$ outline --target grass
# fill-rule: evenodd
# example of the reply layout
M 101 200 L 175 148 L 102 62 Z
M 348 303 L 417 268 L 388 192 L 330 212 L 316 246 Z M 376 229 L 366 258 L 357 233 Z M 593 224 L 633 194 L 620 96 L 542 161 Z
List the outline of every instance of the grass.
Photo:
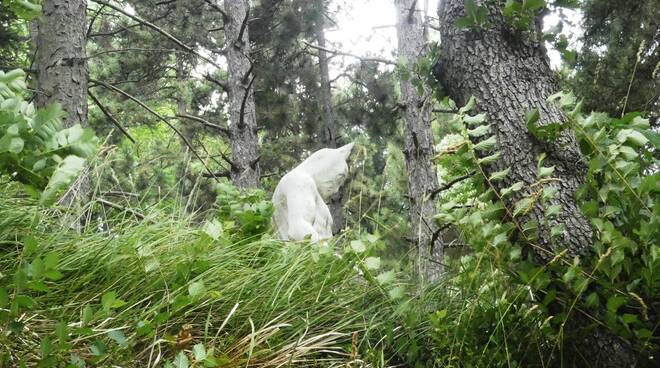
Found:
M 193 222 L 191 216 L 152 211 L 148 220 L 117 219 L 108 232 L 92 229 L 79 235 L 65 228 L 52 211 L 47 212 L 25 199 L 0 199 L 0 263 L 3 285 L 11 301 L 23 295 L 28 300 L 13 313 L 11 307 L 4 310 L 0 343 L 3 366 L 14 367 L 23 362 L 29 365 L 51 360 L 52 366 L 83 361 L 101 366 L 154 367 L 166 364 L 200 366 L 216 364 L 225 367 L 333 366 L 360 360 L 357 345 L 365 341 L 365 333 L 384 318 L 388 301 L 381 289 L 358 275 L 355 257 L 320 254 L 318 248 L 303 244 L 277 242 L 267 237 L 237 242 L 215 240 Z M 46 277 L 49 261 L 56 273 Z M 16 283 L 16 277 L 25 279 Z

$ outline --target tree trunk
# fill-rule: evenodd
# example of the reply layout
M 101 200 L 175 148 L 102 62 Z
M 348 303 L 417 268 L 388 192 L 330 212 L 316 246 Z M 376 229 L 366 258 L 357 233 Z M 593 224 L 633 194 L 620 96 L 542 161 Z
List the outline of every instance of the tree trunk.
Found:
M 85 48 L 86 44 L 86 0 L 45 0 L 43 4 L 43 12 L 36 30 L 37 49 L 36 56 L 36 62 L 39 74 L 38 81 L 38 91 L 36 95 L 36 106 L 43 107 L 52 103 L 59 103 L 66 114 L 62 122 L 66 128 L 78 124 L 84 127 L 88 125 L 87 87 L 88 83 Z M 86 195 L 89 190 L 89 181 L 82 176 L 60 203 L 70 207 L 74 201 Z
M 247 0 L 224 0 L 226 14 L 225 35 L 227 46 L 227 59 L 229 70 L 229 81 L 228 85 L 230 102 L 229 106 L 232 156 L 232 165 L 230 173 L 232 182 L 239 188 L 255 188 L 259 186 L 260 173 L 258 161 L 258 143 L 255 107 L 252 85 L 254 78 L 250 56 L 250 47 L 248 33 L 248 17 L 249 6 Z
M 537 156 L 542 153 L 548 154 L 543 166 L 555 166 L 553 176 L 561 180 L 545 183 L 546 188 L 552 186 L 559 191 L 549 205 L 562 205 L 562 213 L 546 223 L 543 206 L 537 202 L 528 214 L 516 220 L 522 224 L 532 220 L 538 222 L 538 237 L 535 248 L 530 250 L 539 262 L 547 262 L 560 251 L 559 247 L 566 247 L 571 257 L 583 253 L 591 247 L 594 232 L 587 219 L 578 208 L 575 197 L 576 190 L 582 184 L 587 168 L 573 132 L 566 130 L 552 143 L 541 143 L 527 132 L 525 114 L 536 108 L 540 113 L 539 125 L 565 121 L 565 117 L 557 106 L 547 102 L 547 97 L 559 89 L 549 65 L 545 50 L 540 40 L 541 18 L 536 19 L 528 34 L 517 34 L 506 22 L 501 13 L 499 1 L 480 1 L 489 9 L 485 29 L 474 30 L 460 29 L 454 25 L 457 19 L 465 16 L 463 0 L 445 0 L 440 2 L 439 13 L 442 48 L 434 72 L 448 94 L 459 105 L 465 104 L 472 95 L 476 98 L 478 111 L 486 113 L 488 122 L 497 139 L 497 149 L 501 155 L 497 162 L 486 167 L 487 174 L 510 168 L 510 172 L 505 179 L 496 183 L 498 191 L 519 181 L 524 183 L 524 189 L 505 199 L 506 206 L 510 208 L 519 200 L 534 190 L 531 184 L 537 182 Z M 603 338 L 609 331 L 598 330 L 575 348 L 592 363 L 597 361 L 600 367 L 628 367 L 634 365 L 629 346 L 615 338 Z M 565 226 L 563 232 L 551 240 L 550 228 L 559 225 Z
M 335 114 L 332 102 L 332 97 L 327 54 L 324 50 L 326 47 L 326 42 L 324 28 L 323 15 L 315 26 L 315 30 L 317 41 L 319 48 L 318 52 L 320 75 L 320 102 L 322 106 L 324 138 L 326 145 L 331 148 L 337 148 L 337 135 Z M 333 234 L 337 234 L 343 229 L 344 225 L 343 206 L 346 192 L 344 184 L 337 193 L 329 198 L 328 206 L 333 219 L 333 226 L 332 230 Z
M 429 89 L 425 88 L 422 95 L 417 94 L 417 88 L 409 81 L 401 80 L 400 85 L 403 108 L 403 117 L 405 124 L 404 151 L 408 176 L 408 194 L 410 198 L 410 220 L 413 240 L 416 246 L 414 258 L 414 270 L 424 281 L 434 281 L 442 271 L 442 242 L 439 235 L 434 239 L 436 228 L 432 219 L 436 212 L 434 201 L 429 199 L 429 195 L 438 185 L 436 169 L 431 160 L 434 154 L 434 144 L 431 125 L 432 96 Z M 421 11 L 416 8 L 417 0 L 397 0 L 395 4 L 397 9 L 397 33 L 399 58 L 406 62 L 406 67 L 410 70 L 425 50 L 424 27 Z

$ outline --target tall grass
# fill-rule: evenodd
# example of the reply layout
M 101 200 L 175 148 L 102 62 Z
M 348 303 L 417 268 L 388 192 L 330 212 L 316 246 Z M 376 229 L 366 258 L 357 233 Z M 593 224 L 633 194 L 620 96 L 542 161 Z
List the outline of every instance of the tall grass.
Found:
M 28 200 L 7 198 L 0 200 L 0 263 L 3 285 L 11 296 L 26 295 L 34 301 L 34 306 L 21 309 L 12 326 L 4 322 L 0 343 L 6 367 L 46 359 L 76 362 L 80 359 L 104 366 L 153 367 L 181 358 L 181 352 L 194 364 L 193 348 L 213 349 L 216 363 L 226 367 L 328 366 L 360 360 L 355 342 L 361 341 L 369 325 L 378 322 L 387 302 L 380 288 L 360 277 L 351 258 L 319 253 L 318 248 L 304 244 L 278 242 L 267 237 L 234 243 L 214 240 L 187 216 L 152 211 L 146 221 L 118 220 L 107 232 L 91 229 L 81 234 L 66 230 L 52 213 L 46 213 Z M 61 279 L 43 281 L 42 285 L 30 284 L 35 275 L 35 260 L 41 264 L 48 257 L 55 260 Z M 6 284 L 19 270 L 23 270 L 29 286 L 24 289 Z

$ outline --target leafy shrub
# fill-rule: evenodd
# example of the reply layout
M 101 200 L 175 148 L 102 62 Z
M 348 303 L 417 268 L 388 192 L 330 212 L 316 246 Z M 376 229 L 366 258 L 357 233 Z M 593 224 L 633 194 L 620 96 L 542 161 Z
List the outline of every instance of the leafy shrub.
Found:
M 539 140 L 553 140 L 563 129 L 572 129 L 578 137 L 582 151 L 590 163 L 586 182 L 578 193 L 579 203 L 597 231 L 592 253 L 568 260 L 561 251 L 549 263 L 540 265 L 525 254 L 529 239 L 533 239 L 538 227 L 530 223 L 518 223 L 521 216 L 538 201 L 545 206 L 546 222 L 562 208 L 546 204 L 554 195 L 552 188 L 543 185 L 552 179 L 553 168 L 543 166 L 544 155 L 539 156 L 537 179 L 540 194 L 523 197 L 509 209 L 500 198 L 522 189 L 521 182 L 498 191 L 490 184 L 507 176 L 508 169 L 485 177 L 480 167 L 497 158 L 497 154 L 479 158 L 475 152 L 495 147 L 495 137 L 488 138 L 487 116 L 481 115 L 469 116 L 473 101 L 456 116 L 464 141 L 442 158 L 444 165 L 474 168 L 476 173 L 465 187 L 477 186 L 477 198 L 450 197 L 442 204 L 438 220 L 460 228 L 466 242 L 473 250 L 468 262 L 461 260 L 459 272 L 474 275 L 462 281 L 461 274 L 448 280 L 460 294 L 474 292 L 475 302 L 463 307 L 472 313 L 467 319 L 456 321 L 449 310 L 430 316 L 439 346 L 455 344 L 441 339 L 451 331 L 471 331 L 462 335 L 467 340 L 490 336 L 477 361 L 472 349 L 463 350 L 459 360 L 479 366 L 484 365 L 483 353 L 497 357 L 494 364 L 514 362 L 525 365 L 546 363 L 559 358 L 552 352 L 570 345 L 595 326 L 604 326 L 623 340 L 630 342 L 643 359 L 659 348 L 652 332 L 657 321 L 660 255 L 658 244 L 660 227 L 657 161 L 653 154 L 658 148 L 658 135 L 649 128 L 648 120 L 633 112 L 617 120 L 600 113 L 582 114 L 578 103 L 572 94 L 560 93 L 549 98 L 567 111 L 568 122 L 537 126 L 538 112 L 528 114 L 528 130 Z M 490 302 L 470 286 L 478 279 L 495 294 Z M 578 314 L 588 313 L 591 322 L 574 324 Z M 486 136 L 476 145 L 471 142 L 470 136 Z M 528 350 L 525 341 L 534 342 L 536 349 Z M 478 275 L 485 272 L 491 279 L 483 279 Z M 504 220 L 502 214 L 505 210 L 511 215 Z M 562 228 L 554 227 L 551 232 L 559 233 Z M 481 343 L 474 340 L 468 347 Z M 529 329 L 535 329 L 532 340 Z
M 61 125 L 62 111 L 60 106 L 55 104 L 38 110 L 32 104 L 24 100 L 23 95 L 26 91 L 24 71 L 18 69 L 5 73 L 0 70 L 0 174 L 8 174 L 14 179 L 25 184 L 29 192 L 39 196 L 42 204 L 52 204 L 60 192 L 72 182 L 84 168 L 85 160 L 93 156 L 96 150 L 97 140 L 93 132 L 78 125 L 63 129 Z

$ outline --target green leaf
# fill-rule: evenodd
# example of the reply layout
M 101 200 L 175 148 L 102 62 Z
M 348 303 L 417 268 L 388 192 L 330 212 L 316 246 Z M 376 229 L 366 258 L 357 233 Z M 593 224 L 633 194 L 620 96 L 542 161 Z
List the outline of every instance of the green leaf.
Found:
M 622 129 L 617 135 L 617 140 L 621 143 L 628 142 L 638 146 L 643 146 L 650 141 L 642 134 L 638 131 L 631 129 Z
M 2 287 L 0 287 L 0 308 L 4 308 L 9 305 L 9 295 L 6 288 Z
M 86 305 L 82 312 L 82 325 L 85 326 L 89 324 L 93 319 L 94 313 L 92 308 L 90 305 Z
M 478 164 L 481 165 L 488 165 L 493 163 L 497 161 L 501 155 L 501 153 L 499 152 L 497 152 L 493 154 L 482 158 L 477 161 Z
M 510 172 L 510 168 L 507 168 L 507 169 L 493 173 L 489 178 L 490 181 L 499 181 L 505 179 L 509 172 Z
M 500 192 L 500 194 L 503 198 L 513 192 L 519 191 L 523 188 L 524 184 L 523 182 L 519 181 L 510 186 L 511 187 L 503 188 Z
M 203 231 L 208 235 L 214 240 L 218 240 L 222 234 L 223 231 L 221 223 L 216 219 L 211 219 L 213 220 L 208 221 L 204 224 Z
M 379 284 L 384 285 L 393 282 L 395 279 L 395 272 L 391 270 L 386 272 L 379 274 L 376 278 L 379 283 Z
M 531 197 L 525 197 L 515 203 L 513 214 L 514 216 L 523 215 L 530 211 L 533 207 L 535 203 L 535 198 Z
M 203 281 L 197 281 L 199 282 L 194 282 L 189 285 L 188 290 L 189 294 L 191 297 L 196 298 L 202 296 L 206 293 L 206 289 L 204 284 Z
M 540 113 L 538 108 L 536 108 L 526 113 L 526 123 L 529 127 L 530 124 L 534 125 L 539 119 L 540 117 Z
M 463 122 L 469 126 L 473 126 L 480 125 L 486 121 L 486 115 L 485 113 L 481 113 L 474 116 L 471 116 L 467 115 L 463 117 Z
M 195 361 L 198 362 L 203 361 L 207 356 L 206 350 L 203 344 L 201 343 L 197 343 L 199 344 L 194 345 L 192 350 Z
M 472 110 L 476 105 L 476 100 L 474 96 L 471 96 L 466 105 L 460 108 L 459 110 L 459 114 L 464 114 Z
M 379 269 L 381 265 L 381 261 L 380 257 L 367 257 L 364 262 L 365 265 L 368 269 L 375 270 Z
M 524 0 L 523 3 L 523 7 L 528 10 L 535 10 L 541 8 L 545 6 L 545 1 L 543 0 Z
M 469 130 L 467 130 L 468 135 L 472 136 L 473 137 L 479 137 L 489 133 L 490 127 L 487 125 L 480 125 L 473 129 Z
M 487 139 L 481 141 L 475 145 L 474 146 L 474 150 L 479 151 L 483 151 L 492 149 L 496 144 L 497 140 L 495 136 L 492 136 Z
M 176 356 L 174 360 L 174 366 L 177 368 L 188 368 L 189 366 L 189 361 L 187 355 L 182 351 L 180 351 Z
M 538 177 L 541 178 L 545 178 L 551 176 L 555 169 L 555 166 L 548 167 L 544 167 L 542 166 L 538 168 Z
M 59 164 L 41 195 L 40 202 L 43 205 L 51 205 L 56 201 L 58 194 L 75 180 L 79 174 L 84 168 L 86 160 L 77 156 L 69 155 Z
M 353 252 L 358 253 L 362 253 L 366 251 L 366 247 L 364 243 L 360 240 L 354 240 L 350 242 L 350 246 Z
M 107 331 L 107 335 L 120 346 L 125 348 L 128 344 L 128 342 L 124 334 L 121 330 L 112 330 L 108 332 Z
M 626 298 L 620 295 L 613 295 L 608 299 L 607 304 L 607 310 L 614 313 L 623 305 L 626 303 Z
M 405 288 L 402 286 L 397 286 L 388 291 L 388 295 L 393 299 L 398 299 L 402 298 L 405 294 Z

